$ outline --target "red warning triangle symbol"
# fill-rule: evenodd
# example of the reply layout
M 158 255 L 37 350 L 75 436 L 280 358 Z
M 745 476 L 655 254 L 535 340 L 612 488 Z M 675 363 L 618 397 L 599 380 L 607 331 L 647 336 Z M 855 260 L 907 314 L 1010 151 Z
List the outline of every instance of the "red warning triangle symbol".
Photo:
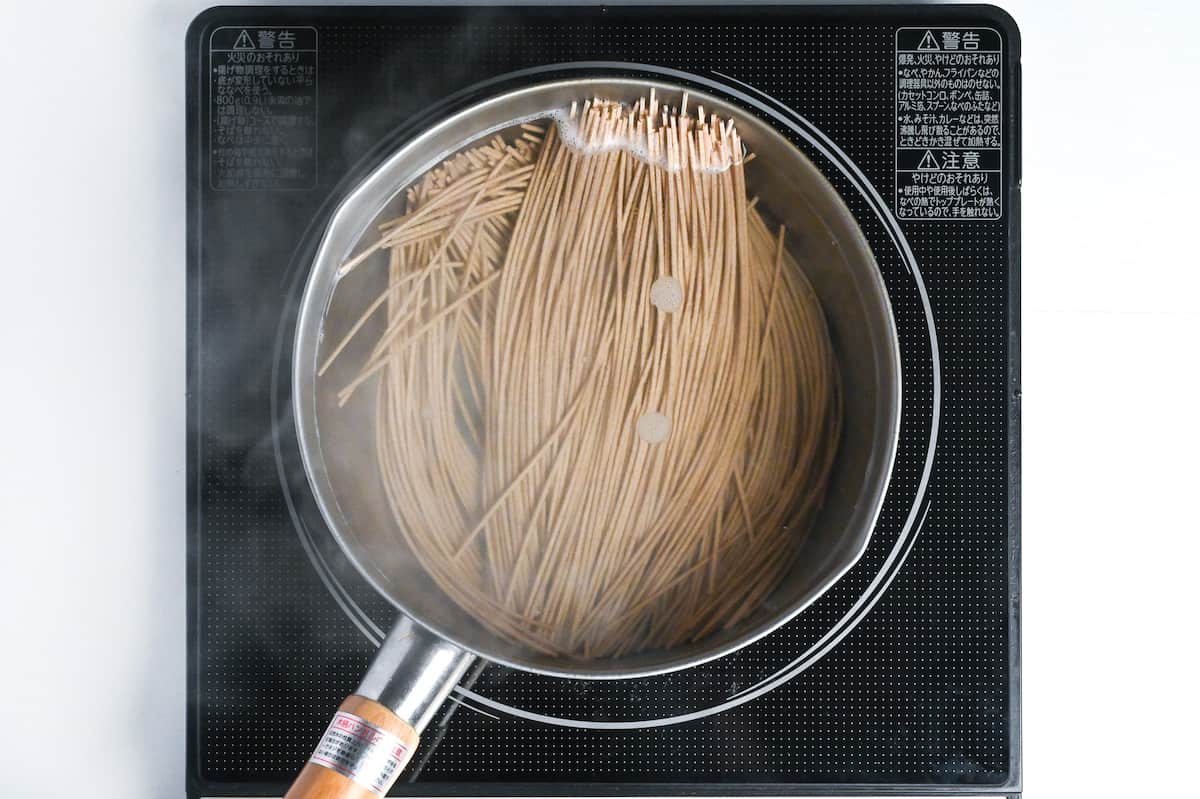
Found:
M 931 31 L 927 30 L 918 45 L 917 50 L 920 51 L 935 51 L 941 49 L 937 41 L 934 37 Z
M 236 50 L 243 49 L 256 49 L 254 44 L 247 30 L 242 29 L 232 48 Z

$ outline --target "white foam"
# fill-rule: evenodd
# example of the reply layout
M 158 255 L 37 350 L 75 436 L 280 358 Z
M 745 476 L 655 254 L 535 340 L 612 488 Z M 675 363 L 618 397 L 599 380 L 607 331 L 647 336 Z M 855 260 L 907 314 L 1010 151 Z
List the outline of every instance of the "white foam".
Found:
M 652 304 L 661 311 L 671 313 L 678 311 L 682 306 L 684 298 L 683 286 L 679 279 L 673 276 L 664 276 L 654 281 L 650 289 L 649 297 Z
M 661 443 L 669 437 L 672 427 L 670 418 L 658 412 L 646 412 L 637 421 L 637 431 L 640 438 L 647 443 L 654 444 Z

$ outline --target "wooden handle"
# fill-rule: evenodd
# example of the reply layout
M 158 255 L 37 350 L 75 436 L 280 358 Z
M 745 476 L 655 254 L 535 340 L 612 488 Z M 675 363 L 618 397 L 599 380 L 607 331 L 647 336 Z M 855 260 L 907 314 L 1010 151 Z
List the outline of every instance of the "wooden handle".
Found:
M 382 704 L 353 694 L 342 703 L 313 754 L 286 794 L 285 799 L 374 799 L 384 796 L 406 766 L 419 742 L 419 735 L 413 727 Z

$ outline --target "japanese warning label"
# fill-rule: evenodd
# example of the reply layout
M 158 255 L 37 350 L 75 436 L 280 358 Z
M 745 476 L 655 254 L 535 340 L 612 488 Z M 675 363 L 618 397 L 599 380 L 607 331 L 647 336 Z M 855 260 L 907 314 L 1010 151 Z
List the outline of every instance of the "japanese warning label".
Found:
M 994 220 L 1002 217 L 1002 43 L 998 31 L 982 28 L 900 28 L 896 34 L 896 138 L 895 209 L 900 219 L 953 221 Z
M 210 37 L 210 181 L 214 190 L 311 189 L 316 183 L 317 123 L 317 30 L 310 27 L 219 27 Z

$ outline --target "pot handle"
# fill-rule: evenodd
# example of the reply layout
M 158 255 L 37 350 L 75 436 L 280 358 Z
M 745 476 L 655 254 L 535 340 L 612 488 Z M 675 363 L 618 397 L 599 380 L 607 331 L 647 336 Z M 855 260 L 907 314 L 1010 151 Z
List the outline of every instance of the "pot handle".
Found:
M 407 765 L 418 744 L 420 734 L 476 657 L 439 637 L 402 615 L 381 645 L 358 689 L 341 704 L 317 747 L 287 793 L 284 799 L 372 799 L 385 795 Z

